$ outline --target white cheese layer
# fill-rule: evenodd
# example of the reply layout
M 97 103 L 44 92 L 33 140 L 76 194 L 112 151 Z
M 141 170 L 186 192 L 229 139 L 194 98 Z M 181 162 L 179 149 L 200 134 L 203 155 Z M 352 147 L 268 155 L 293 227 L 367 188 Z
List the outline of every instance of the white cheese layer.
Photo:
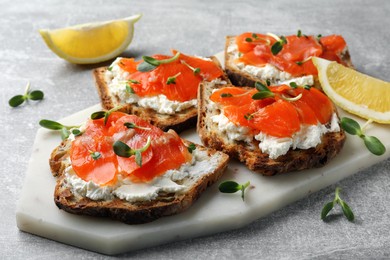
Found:
M 266 64 L 265 66 L 261 67 L 249 65 L 245 65 L 244 63 L 232 63 L 237 69 L 256 77 L 263 81 L 270 80 L 272 85 L 291 84 L 289 83 L 294 82 L 298 85 L 307 85 L 311 86 L 315 83 L 312 75 L 305 76 L 301 77 L 293 77 L 290 73 L 282 71 L 278 69 L 274 66 L 270 64 Z M 234 59 L 239 58 L 238 46 L 234 43 L 230 43 L 230 45 L 227 49 L 228 54 L 233 55 Z
M 336 132 L 340 131 L 337 115 L 334 112 L 329 126 L 328 127 L 322 124 L 312 125 L 306 125 L 302 124 L 299 131 L 290 138 L 280 138 L 268 135 L 262 132 L 259 133 L 254 136 L 250 133 L 250 128 L 243 126 L 236 125 L 233 123 L 221 112 L 221 114 L 210 117 L 213 123 L 217 124 L 219 131 L 226 135 L 230 141 L 244 141 L 251 145 L 253 138 L 260 142 L 259 147 L 262 152 L 268 154 L 271 159 L 275 159 L 282 155 L 286 154 L 291 149 L 308 149 L 316 146 L 321 143 L 321 137 L 328 132 Z
M 91 181 L 87 182 L 78 177 L 70 165 L 65 171 L 66 184 L 71 188 L 72 192 L 81 196 L 89 198 L 93 200 L 110 200 L 116 197 L 130 202 L 145 201 L 151 201 L 156 199 L 160 193 L 173 193 L 177 194 L 184 193 L 197 181 L 204 176 L 216 170 L 219 163 L 218 161 L 219 157 L 215 154 L 211 157 L 209 157 L 206 151 L 200 151 L 199 149 L 195 149 L 192 153 L 193 157 L 192 161 L 184 164 L 179 169 L 169 170 L 160 176 L 147 183 L 134 183 L 127 178 L 118 178 L 118 182 L 113 186 L 99 186 Z

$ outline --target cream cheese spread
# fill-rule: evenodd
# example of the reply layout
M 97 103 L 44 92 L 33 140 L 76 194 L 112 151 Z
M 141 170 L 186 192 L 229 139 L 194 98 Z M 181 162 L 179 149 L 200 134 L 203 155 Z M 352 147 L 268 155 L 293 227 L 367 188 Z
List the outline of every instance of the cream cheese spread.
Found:
M 254 76 L 262 80 L 263 81 L 270 80 L 271 84 L 275 85 L 288 84 L 294 82 L 298 85 L 307 85 L 311 86 L 314 85 L 314 80 L 312 75 L 305 76 L 301 77 L 293 77 L 290 73 L 282 71 L 278 69 L 274 66 L 270 64 L 266 64 L 265 66 L 261 67 L 249 65 L 245 65 L 244 63 L 231 63 L 236 65 L 237 69 Z M 228 54 L 232 55 L 235 59 L 239 58 L 238 45 L 232 42 L 227 49 Z
M 250 128 L 243 126 L 236 125 L 233 123 L 221 112 L 219 115 L 215 115 L 211 117 L 212 122 L 216 124 L 218 128 L 231 142 L 238 141 L 246 141 L 251 147 L 253 139 L 254 139 L 260 142 L 259 147 L 262 152 L 269 154 L 270 159 L 275 159 L 282 155 L 286 154 L 290 149 L 308 149 L 316 146 L 321 143 L 321 137 L 328 132 L 336 132 L 340 131 L 337 114 L 333 112 L 332 118 L 328 127 L 322 124 L 312 125 L 307 125 L 301 124 L 300 131 L 296 132 L 292 137 L 280 138 L 268 135 L 262 132 L 255 135 L 250 134 Z
M 213 156 L 209 157 L 206 151 L 195 149 L 192 154 L 192 161 L 184 164 L 178 169 L 169 170 L 160 176 L 147 183 L 134 183 L 127 178 L 122 178 L 118 175 L 118 180 L 116 184 L 112 186 L 100 186 L 91 181 L 87 182 L 78 177 L 72 168 L 69 159 L 69 165 L 65 171 L 65 177 L 67 185 L 71 188 L 72 192 L 81 196 L 89 198 L 92 200 L 110 200 L 116 197 L 130 202 L 145 201 L 151 201 L 156 199 L 160 193 L 185 193 L 190 187 L 194 183 L 204 176 L 214 171 L 218 166 L 218 155 L 214 154 Z

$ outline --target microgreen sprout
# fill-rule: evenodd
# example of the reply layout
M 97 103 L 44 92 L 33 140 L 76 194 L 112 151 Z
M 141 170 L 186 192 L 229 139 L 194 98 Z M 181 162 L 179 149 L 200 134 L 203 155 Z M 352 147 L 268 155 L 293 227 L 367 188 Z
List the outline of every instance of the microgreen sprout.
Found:
M 386 148 L 378 138 L 373 136 L 367 136 L 364 134 L 364 130 L 366 126 L 372 122 L 372 120 L 368 120 L 366 124 L 362 127 L 360 127 L 359 123 L 352 119 L 347 117 L 343 117 L 342 119 L 341 117 L 341 127 L 348 133 L 352 135 L 356 135 L 361 138 L 364 142 L 365 145 L 370 152 L 378 156 L 383 154 L 386 152 Z
M 301 37 L 302 35 L 301 30 L 298 30 L 297 33 L 297 37 Z
M 339 188 L 338 186 L 335 191 L 335 196 L 334 200 L 325 204 L 322 210 L 321 215 L 321 219 L 324 220 L 327 216 L 330 211 L 334 208 L 335 204 L 339 204 L 340 205 L 345 216 L 349 221 L 353 221 L 354 219 L 354 215 L 351 208 L 349 206 L 345 201 L 340 198 L 339 194 L 341 190 L 340 186 Z
M 140 84 L 140 81 L 132 79 L 127 80 L 132 84 Z
M 138 166 L 142 167 L 142 152 L 146 151 L 150 146 L 151 144 L 151 140 L 150 136 L 149 136 L 146 143 L 143 147 L 138 149 L 134 149 L 130 148 L 127 144 L 122 142 L 123 141 L 116 141 L 113 145 L 114 153 L 119 156 L 122 157 L 128 158 L 134 155 L 135 157 L 135 161 Z
M 199 68 L 195 68 L 191 66 L 186 62 L 183 60 L 181 60 L 181 63 L 185 65 L 190 69 L 193 71 L 194 75 L 199 75 L 201 71 L 201 69 Z
M 173 76 L 169 77 L 168 78 L 166 83 L 167 85 L 172 84 L 176 84 L 176 81 L 177 77 L 181 75 L 181 72 L 178 73 Z
M 226 181 L 219 184 L 219 191 L 223 193 L 234 193 L 238 191 L 241 191 L 241 197 L 244 202 L 245 190 L 250 184 L 250 182 L 249 181 L 244 184 L 240 184 L 234 181 Z
M 102 156 L 100 152 L 94 151 L 96 152 L 90 151 L 89 151 L 92 158 L 92 159 L 97 160 Z
M 272 33 L 268 33 L 266 34 L 274 38 L 276 41 L 271 47 L 271 51 L 273 55 L 277 55 L 283 48 L 283 45 L 287 44 L 287 39 L 283 36 L 281 36 L 279 37 Z
M 90 117 L 92 120 L 96 120 L 99 119 L 104 118 L 104 125 L 106 125 L 108 118 L 111 113 L 116 111 L 122 108 L 122 106 L 118 106 L 106 111 L 99 111 L 92 113 Z
M 26 86 L 25 93 L 22 95 L 17 95 L 11 98 L 8 103 L 12 107 L 16 107 L 24 103 L 25 101 L 32 100 L 36 101 L 41 100 L 44 98 L 44 94 L 42 91 L 38 90 L 30 91 L 30 82 L 28 82 Z
M 270 40 L 268 39 L 259 37 L 256 33 L 252 33 L 251 37 L 246 37 L 244 40 L 249 43 L 257 44 L 261 44 L 270 45 Z
M 194 143 L 190 143 L 187 147 L 188 151 L 191 153 L 196 149 L 196 145 Z
M 129 122 L 125 122 L 124 125 L 125 126 L 129 129 L 135 129 L 135 128 L 143 130 L 150 131 L 151 129 L 151 128 L 139 126 L 133 123 Z
M 70 135 L 71 134 L 72 134 L 76 136 L 83 134 L 82 133 L 78 128 L 81 126 L 66 126 L 58 122 L 50 120 L 44 119 L 43 119 L 39 121 L 39 125 L 45 128 L 52 130 L 57 130 L 61 132 L 61 136 L 62 140 L 63 140 L 67 139 Z
M 233 97 L 234 96 L 230 93 L 222 93 L 221 92 L 220 97 L 225 98 L 229 97 Z
M 275 95 L 267 86 L 260 82 L 255 82 L 255 87 L 258 92 L 254 94 L 253 93 L 252 99 L 256 100 L 263 99 L 271 97 L 274 97 Z
M 130 94 L 135 94 L 135 92 L 133 88 L 128 84 L 126 84 L 126 92 Z
M 147 72 L 152 70 L 159 66 L 159 65 L 164 64 L 170 63 L 178 59 L 180 55 L 180 52 L 177 52 L 174 56 L 168 59 L 160 60 L 158 60 L 152 57 L 148 56 L 143 56 L 142 58 L 144 61 L 137 66 L 137 70 L 143 72 Z

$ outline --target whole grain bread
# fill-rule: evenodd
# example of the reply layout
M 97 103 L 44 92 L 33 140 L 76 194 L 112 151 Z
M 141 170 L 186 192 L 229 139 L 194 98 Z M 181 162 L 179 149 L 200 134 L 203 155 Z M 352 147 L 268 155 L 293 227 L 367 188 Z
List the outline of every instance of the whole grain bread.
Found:
M 165 131 L 169 129 L 172 129 L 179 133 L 185 130 L 195 127 L 197 119 L 197 107 L 191 107 L 183 111 L 172 114 L 162 114 L 150 108 L 145 108 L 140 106 L 136 103 L 130 104 L 123 103 L 118 96 L 111 94 L 108 87 L 108 83 L 106 82 L 105 73 L 108 67 L 101 67 L 93 70 L 93 74 L 103 109 L 109 110 L 118 106 L 123 106 L 118 110 L 127 113 L 136 115 Z M 211 59 L 219 68 L 221 65 L 216 57 L 212 56 Z M 221 80 L 228 81 L 228 77 L 224 74 Z
M 52 173 L 57 179 L 54 194 L 54 200 L 58 208 L 70 213 L 81 215 L 109 218 L 129 224 L 137 224 L 146 223 L 162 217 L 177 214 L 186 210 L 199 198 L 204 191 L 221 177 L 228 163 L 229 157 L 224 153 L 198 145 L 195 148 L 205 152 L 210 160 L 216 160 L 218 164 L 215 169 L 198 178 L 190 177 L 180 180 L 178 184 L 187 186 L 188 187 L 184 193 L 159 193 L 157 198 L 151 201 L 135 202 L 130 202 L 114 197 L 109 200 L 94 200 L 82 196 L 73 190 L 67 181 L 65 170 L 70 165 L 69 152 L 71 142 L 66 140 L 53 150 L 49 161 Z
M 282 155 L 275 159 L 271 159 L 268 154 L 262 152 L 258 147 L 259 142 L 254 139 L 250 145 L 244 141 L 233 141 L 228 139 L 224 133 L 219 130 L 217 124 L 212 121 L 211 116 L 220 114 L 221 110 L 213 105 L 209 98 L 213 89 L 224 87 L 230 85 L 215 85 L 208 83 L 204 83 L 200 85 L 198 97 L 199 111 L 197 126 L 197 130 L 201 140 L 205 146 L 213 148 L 222 151 L 227 154 L 232 158 L 235 158 L 244 163 L 251 170 L 264 175 L 273 175 L 311 168 L 323 166 L 338 154 L 342 148 L 344 144 L 346 136 L 343 130 L 339 132 L 329 132 L 322 136 L 322 142 L 314 148 L 306 149 L 291 149 L 284 155 Z
M 245 86 L 254 87 L 256 81 L 264 82 L 265 80 L 261 78 L 251 74 L 238 68 L 235 62 L 236 57 L 235 53 L 239 51 L 234 47 L 235 43 L 235 36 L 226 36 L 225 49 L 224 51 L 225 55 L 225 71 L 230 80 L 233 85 L 240 86 Z M 349 52 L 348 48 L 341 54 L 341 58 L 346 65 L 347 66 L 353 68 L 353 66 Z M 314 83 L 314 87 L 321 89 L 321 86 L 317 75 L 313 76 Z M 273 85 L 277 85 L 279 82 L 271 78 L 269 82 Z

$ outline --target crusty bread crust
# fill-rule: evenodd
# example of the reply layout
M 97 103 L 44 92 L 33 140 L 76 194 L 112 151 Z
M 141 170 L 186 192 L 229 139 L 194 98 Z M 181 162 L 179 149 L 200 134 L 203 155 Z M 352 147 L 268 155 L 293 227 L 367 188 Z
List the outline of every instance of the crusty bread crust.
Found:
M 109 200 L 100 200 L 96 201 L 73 193 L 71 189 L 67 184 L 64 172 L 69 163 L 68 159 L 69 155 L 70 141 L 65 141 L 52 151 L 50 161 L 50 165 L 52 173 L 57 179 L 54 195 L 54 200 L 57 207 L 73 214 L 101 217 L 105 217 L 121 221 L 128 224 L 137 224 L 146 223 L 162 217 L 176 214 L 184 211 L 190 207 L 200 196 L 205 189 L 217 181 L 222 175 L 227 165 L 229 159 L 228 155 L 218 151 L 197 145 L 197 149 L 207 150 L 209 156 L 217 154 L 219 159 L 219 166 L 213 171 L 203 176 L 192 185 L 189 190 L 182 194 L 166 193 L 168 194 L 160 194 L 156 200 L 145 202 L 130 202 L 116 198 Z
M 248 73 L 240 70 L 236 67 L 234 62 L 235 58 L 233 54 L 227 51 L 230 45 L 235 44 L 235 36 L 227 36 L 225 44 L 225 71 L 233 85 L 238 86 L 245 86 L 254 87 L 256 81 L 263 81 L 262 79 Z M 341 58 L 347 66 L 353 68 L 353 66 L 350 55 L 348 49 L 342 54 Z M 321 89 L 321 86 L 317 75 L 313 76 L 314 80 L 314 87 Z
M 173 129 L 178 133 L 196 126 L 197 116 L 197 107 L 192 107 L 183 111 L 176 113 L 172 115 L 164 114 L 157 113 L 155 110 L 138 106 L 138 104 L 125 104 L 119 111 L 127 113 L 136 115 L 145 120 L 165 131 L 169 129 Z M 95 79 L 96 86 L 101 100 L 102 107 L 107 110 L 109 110 L 117 106 L 117 104 L 121 103 L 119 97 L 111 95 L 109 90 L 104 76 L 107 69 L 107 67 L 101 67 L 93 70 L 93 74 Z M 212 56 L 211 59 L 217 66 L 221 67 L 220 63 L 216 57 Z M 223 78 L 226 82 L 228 79 L 225 74 Z
M 284 155 L 280 156 L 276 159 L 272 159 L 266 154 L 261 151 L 258 146 L 259 142 L 253 139 L 253 149 L 249 148 L 248 144 L 243 141 L 229 141 L 224 134 L 219 131 L 217 126 L 211 121 L 211 116 L 219 114 L 220 110 L 211 109 L 209 97 L 212 92 L 212 87 L 205 84 L 201 84 L 198 96 L 199 112 L 197 126 L 197 130 L 201 140 L 205 146 L 213 148 L 222 151 L 246 164 L 250 170 L 266 175 L 273 175 L 311 168 L 323 166 L 338 154 L 343 147 L 346 137 L 344 131 L 336 132 L 329 132 L 322 137 L 322 142 L 317 147 L 308 149 L 291 149 Z M 224 87 L 225 85 L 213 87 Z

